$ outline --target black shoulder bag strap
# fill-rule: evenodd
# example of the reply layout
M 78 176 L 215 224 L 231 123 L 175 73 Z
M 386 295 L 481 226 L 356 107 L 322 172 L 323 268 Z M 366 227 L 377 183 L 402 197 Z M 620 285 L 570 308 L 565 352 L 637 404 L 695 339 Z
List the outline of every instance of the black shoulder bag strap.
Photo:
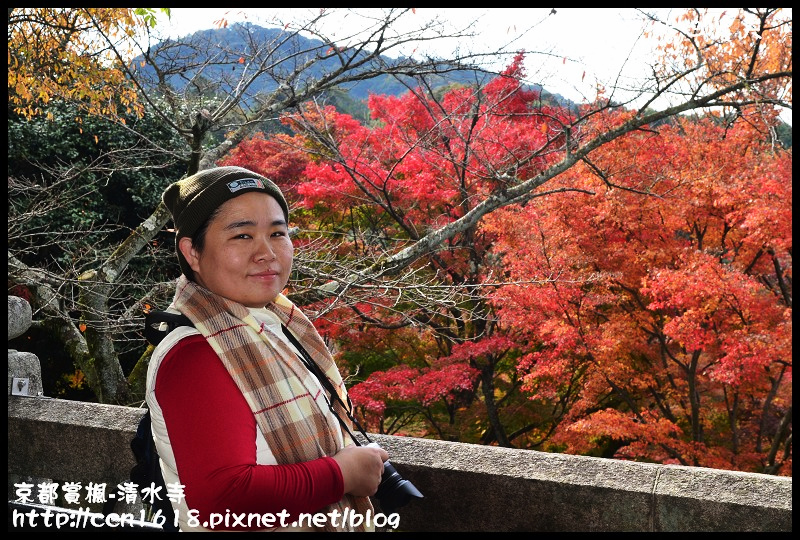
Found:
M 154 346 L 158 345 L 167 335 L 176 328 L 182 326 L 195 326 L 187 316 L 164 311 L 151 311 L 145 314 L 145 321 L 144 334 L 147 341 Z M 166 329 L 161 328 L 165 323 Z
M 140 495 L 144 496 L 143 488 L 148 488 L 151 482 L 163 489 L 155 498 L 152 505 L 152 512 L 159 511 L 164 521 L 162 528 L 166 531 L 173 532 L 179 530 L 175 524 L 173 509 L 169 500 L 166 496 L 166 485 L 160 470 L 159 459 L 153 440 L 149 408 L 138 424 L 136 435 L 130 444 L 136 463 L 130 472 L 130 479 L 139 486 Z M 150 311 L 145 314 L 144 336 L 151 345 L 156 346 L 172 331 L 181 326 L 194 326 L 191 320 L 184 315 L 163 311 Z M 103 509 L 104 514 L 108 515 L 114 509 L 115 499 L 109 499 Z

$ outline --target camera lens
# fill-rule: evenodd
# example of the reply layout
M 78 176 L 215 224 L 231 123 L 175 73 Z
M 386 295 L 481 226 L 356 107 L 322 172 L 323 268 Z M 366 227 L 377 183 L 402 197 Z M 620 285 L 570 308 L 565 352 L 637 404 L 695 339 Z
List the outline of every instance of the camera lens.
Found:
M 387 461 L 384 464 L 384 470 L 382 475 L 382 479 L 375 496 L 379 500 L 382 511 L 386 513 L 392 513 L 395 509 L 406 505 L 412 497 L 423 498 L 421 493 L 410 481 L 403 479 L 391 463 Z

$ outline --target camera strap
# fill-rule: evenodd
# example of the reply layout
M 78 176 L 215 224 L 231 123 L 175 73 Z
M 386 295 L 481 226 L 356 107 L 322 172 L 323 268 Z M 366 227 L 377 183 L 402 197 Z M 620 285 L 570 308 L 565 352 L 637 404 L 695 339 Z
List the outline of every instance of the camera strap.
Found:
M 298 356 L 310 372 L 314 374 L 324 388 L 330 393 L 331 399 L 326 399 L 331 412 L 337 419 L 342 427 L 350 436 L 353 442 L 358 446 L 362 446 L 350 429 L 333 407 L 333 400 L 338 400 L 350 421 L 361 433 L 369 443 L 374 443 L 353 416 L 352 411 L 352 405 L 348 395 L 348 404 L 345 404 L 335 389 L 333 384 L 305 349 L 291 333 L 286 326 L 282 324 L 282 331 L 299 352 Z M 390 462 L 385 460 L 380 484 L 375 495 L 380 502 L 382 511 L 389 513 L 394 513 L 396 509 L 408 503 L 411 497 L 423 498 L 422 494 L 410 481 L 403 479 Z
M 298 356 L 303 363 L 312 374 L 317 378 L 324 389 L 330 395 L 330 399 L 325 395 L 326 401 L 331 412 L 337 419 L 342 427 L 350 436 L 356 445 L 361 446 L 360 442 L 356 438 L 350 429 L 337 412 L 333 405 L 334 401 L 338 401 L 348 418 L 369 443 L 373 441 L 367 436 L 365 431 L 354 417 L 352 413 L 352 403 L 348 397 L 348 404 L 344 403 L 330 380 L 298 340 L 289 330 L 285 325 L 281 324 L 281 327 L 284 334 L 299 352 Z

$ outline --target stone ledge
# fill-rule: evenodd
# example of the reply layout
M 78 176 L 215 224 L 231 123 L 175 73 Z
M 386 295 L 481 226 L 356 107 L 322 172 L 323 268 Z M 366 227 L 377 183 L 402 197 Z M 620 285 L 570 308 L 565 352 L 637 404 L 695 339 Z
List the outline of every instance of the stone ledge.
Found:
M 44 397 L 9 396 L 8 407 L 8 472 L 22 475 L 78 482 L 116 482 L 128 478 L 130 470 L 135 464 L 130 445 L 140 418 L 144 415 L 145 409 L 63 400 Z

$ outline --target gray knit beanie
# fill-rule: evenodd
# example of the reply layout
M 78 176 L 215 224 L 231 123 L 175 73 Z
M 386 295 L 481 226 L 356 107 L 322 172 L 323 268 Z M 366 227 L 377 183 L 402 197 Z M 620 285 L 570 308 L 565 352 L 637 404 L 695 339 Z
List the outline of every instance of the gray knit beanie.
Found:
M 167 187 L 162 196 L 162 200 L 171 213 L 176 230 L 176 250 L 182 272 L 193 280 L 193 272 L 178 248 L 179 238 L 186 237 L 192 238 L 215 210 L 225 202 L 235 197 L 248 192 L 264 192 L 275 198 L 282 208 L 287 224 L 289 211 L 287 203 L 280 189 L 270 180 L 245 168 L 234 166 L 226 166 L 205 170 L 174 183 Z

